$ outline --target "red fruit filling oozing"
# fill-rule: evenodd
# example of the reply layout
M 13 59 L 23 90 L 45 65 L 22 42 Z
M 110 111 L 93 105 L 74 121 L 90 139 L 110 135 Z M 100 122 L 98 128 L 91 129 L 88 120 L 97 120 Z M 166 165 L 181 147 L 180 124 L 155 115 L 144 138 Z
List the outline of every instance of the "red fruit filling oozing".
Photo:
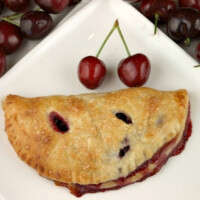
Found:
M 90 193 L 103 192 L 109 190 L 113 190 L 118 189 L 126 185 L 128 185 L 136 182 L 140 182 L 153 175 L 157 173 L 161 169 L 163 165 L 165 165 L 168 159 L 172 156 L 174 156 L 180 154 L 184 149 L 187 141 L 191 135 L 192 129 L 192 124 L 190 116 L 190 110 L 189 110 L 187 118 L 183 135 L 180 141 L 177 144 L 178 137 L 173 138 L 172 140 L 168 142 L 156 152 L 152 158 L 146 161 L 142 164 L 135 170 L 132 172 L 126 177 L 121 177 L 116 180 L 98 184 L 83 185 L 77 184 L 71 184 L 65 183 L 55 182 L 56 185 L 61 186 L 67 187 L 70 191 L 71 193 L 77 197 L 79 197 L 86 193 Z M 124 148 L 126 149 L 122 149 L 120 150 L 122 157 L 121 155 L 121 159 L 129 150 L 130 146 L 128 146 Z M 108 184 L 110 182 L 112 186 L 108 188 L 108 186 L 104 187 L 104 184 Z M 120 153 L 119 156 L 120 158 Z

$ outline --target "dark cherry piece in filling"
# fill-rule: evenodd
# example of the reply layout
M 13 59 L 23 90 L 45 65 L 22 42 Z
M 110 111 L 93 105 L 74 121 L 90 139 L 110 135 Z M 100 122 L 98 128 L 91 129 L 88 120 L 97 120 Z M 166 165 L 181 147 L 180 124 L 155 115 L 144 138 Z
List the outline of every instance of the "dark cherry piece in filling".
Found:
M 128 146 L 123 147 L 125 148 L 120 149 L 119 156 L 120 158 L 124 157 L 127 152 L 128 152 L 130 148 L 129 144 Z
M 127 114 L 121 113 L 117 113 L 115 114 L 117 118 L 123 121 L 128 124 L 132 124 L 132 122 L 131 118 L 126 115 Z
M 69 127 L 67 123 L 59 114 L 55 112 L 51 112 L 49 115 L 49 118 L 52 126 L 54 130 L 60 132 L 60 133 L 64 133 L 68 131 L 69 129 Z

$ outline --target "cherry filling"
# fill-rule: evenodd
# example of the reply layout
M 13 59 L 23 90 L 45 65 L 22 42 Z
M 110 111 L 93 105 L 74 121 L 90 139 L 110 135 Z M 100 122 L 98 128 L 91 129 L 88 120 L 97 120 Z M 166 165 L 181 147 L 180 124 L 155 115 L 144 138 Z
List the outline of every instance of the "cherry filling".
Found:
M 49 119 L 53 129 L 58 132 L 62 133 L 62 134 L 68 131 L 69 129 L 69 127 L 67 123 L 59 114 L 55 112 L 51 112 L 49 115 Z
M 126 115 L 127 114 L 121 113 L 117 113 L 115 114 L 117 118 L 123 121 L 128 124 L 132 124 L 132 122 L 131 118 Z
M 124 157 L 127 152 L 129 151 L 130 147 L 129 145 L 125 146 L 124 148 L 120 149 L 119 156 L 120 158 Z
M 67 187 L 70 191 L 73 194 L 77 197 L 79 197 L 86 193 L 90 193 L 103 192 L 109 190 L 113 190 L 118 189 L 126 185 L 128 185 L 136 182 L 140 182 L 151 176 L 155 174 L 160 170 L 162 166 L 166 164 L 167 160 L 172 156 L 174 156 L 180 154 L 183 150 L 185 146 L 187 141 L 191 135 L 192 129 L 192 123 L 190 117 L 190 112 L 189 110 L 187 118 L 183 135 L 181 139 L 177 145 L 176 143 L 178 138 L 177 137 L 173 139 L 167 143 L 156 152 L 152 158 L 146 161 L 142 164 L 135 170 L 128 175 L 127 177 L 123 177 L 119 178 L 116 180 L 110 181 L 103 183 L 86 185 L 74 184 L 55 182 L 56 185 L 61 186 Z M 123 150 L 122 151 L 122 155 L 125 155 L 128 150 L 131 147 L 127 146 L 119 151 Z M 108 185 L 106 184 L 111 183 L 112 187 L 104 187 L 104 184 Z M 113 185 L 114 182 L 114 187 Z

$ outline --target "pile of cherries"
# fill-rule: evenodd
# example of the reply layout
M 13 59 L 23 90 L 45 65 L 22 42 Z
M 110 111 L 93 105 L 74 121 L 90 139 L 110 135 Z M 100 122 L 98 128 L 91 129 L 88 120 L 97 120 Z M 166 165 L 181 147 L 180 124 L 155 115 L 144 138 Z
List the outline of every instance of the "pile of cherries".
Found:
M 141 86 L 148 80 L 150 72 L 151 67 L 150 62 L 146 55 L 140 53 L 133 55 L 131 55 L 126 42 L 123 36 L 118 20 L 117 19 L 107 36 L 96 55 L 97 56 L 88 56 L 83 58 L 80 62 L 78 68 L 78 76 L 80 81 L 83 85 L 89 89 L 95 89 L 99 87 L 102 83 L 106 75 L 106 67 L 103 61 L 99 59 L 99 56 L 106 43 L 114 31 L 117 29 L 118 32 L 127 52 L 128 56 L 127 58 L 121 60 L 118 66 L 118 75 L 120 79 L 123 83 L 129 87 L 136 87 Z
M 31 8 L 31 0 L 0 0 L 0 15 L 2 15 L 3 11 L 7 9 L 15 13 L 9 16 L 0 16 L 0 77 L 5 73 L 6 69 L 6 56 L 15 52 L 19 49 L 21 45 L 24 38 L 35 40 L 43 38 L 52 30 L 53 26 L 53 20 L 50 14 L 56 14 L 60 13 L 67 7 L 75 4 L 80 2 L 82 0 L 34 0 L 34 2 L 39 7 L 33 10 Z M 20 23 L 16 23 L 15 19 L 20 19 Z
M 149 20 L 154 20 L 155 24 L 154 34 L 156 34 L 157 27 L 159 22 L 164 22 L 167 27 L 167 33 L 170 38 L 177 42 L 181 42 L 184 41 L 186 45 L 190 45 L 191 39 L 200 37 L 200 0 L 178 0 L 178 7 L 174 0 L 123 0 L 130 3 L 134 3 L 139 2 L 139 8 L 140 12 L 146 16 Z M 199 43 L 193 55 L 200 64 L 200 43 Z

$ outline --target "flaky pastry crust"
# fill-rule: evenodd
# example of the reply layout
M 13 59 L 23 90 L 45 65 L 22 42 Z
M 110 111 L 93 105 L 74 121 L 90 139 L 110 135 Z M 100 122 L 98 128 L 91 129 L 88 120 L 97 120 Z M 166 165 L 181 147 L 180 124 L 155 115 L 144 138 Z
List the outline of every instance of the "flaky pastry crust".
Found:
M 171 92 L 160 91 L 148 88 L 130 88 L 109 93 L 95 94 L 86 94 L 74 96 L 55 96 L 32 98 L 26 98 L 14 95 L 8 95 L 3 102 L 2 105 L 5 112 L 5 128 L 10 142 L 20 158 L 33 168 L 37 170 L 40 175 L 50 179 L 65 183 L 92 184 L 96 184 L 125 177 L 143 163 L 154 155 L 158 149 L 162 147 L 165 143 L 182 134 L 184 129 L 188 110 L 188 95 L 186 90 L 171 91 Z M 52 112 L 57 112 L 67 123 L 70 129 L 65 133 L 61 133 L 55 130 L 52 125 L 48 115 Z M 131 123 L 127 123 L 115 116 L 118 113 L 122 113 L 131 119 Z M 129 146 L 122 157 L 119 151 L 125 148 Z

